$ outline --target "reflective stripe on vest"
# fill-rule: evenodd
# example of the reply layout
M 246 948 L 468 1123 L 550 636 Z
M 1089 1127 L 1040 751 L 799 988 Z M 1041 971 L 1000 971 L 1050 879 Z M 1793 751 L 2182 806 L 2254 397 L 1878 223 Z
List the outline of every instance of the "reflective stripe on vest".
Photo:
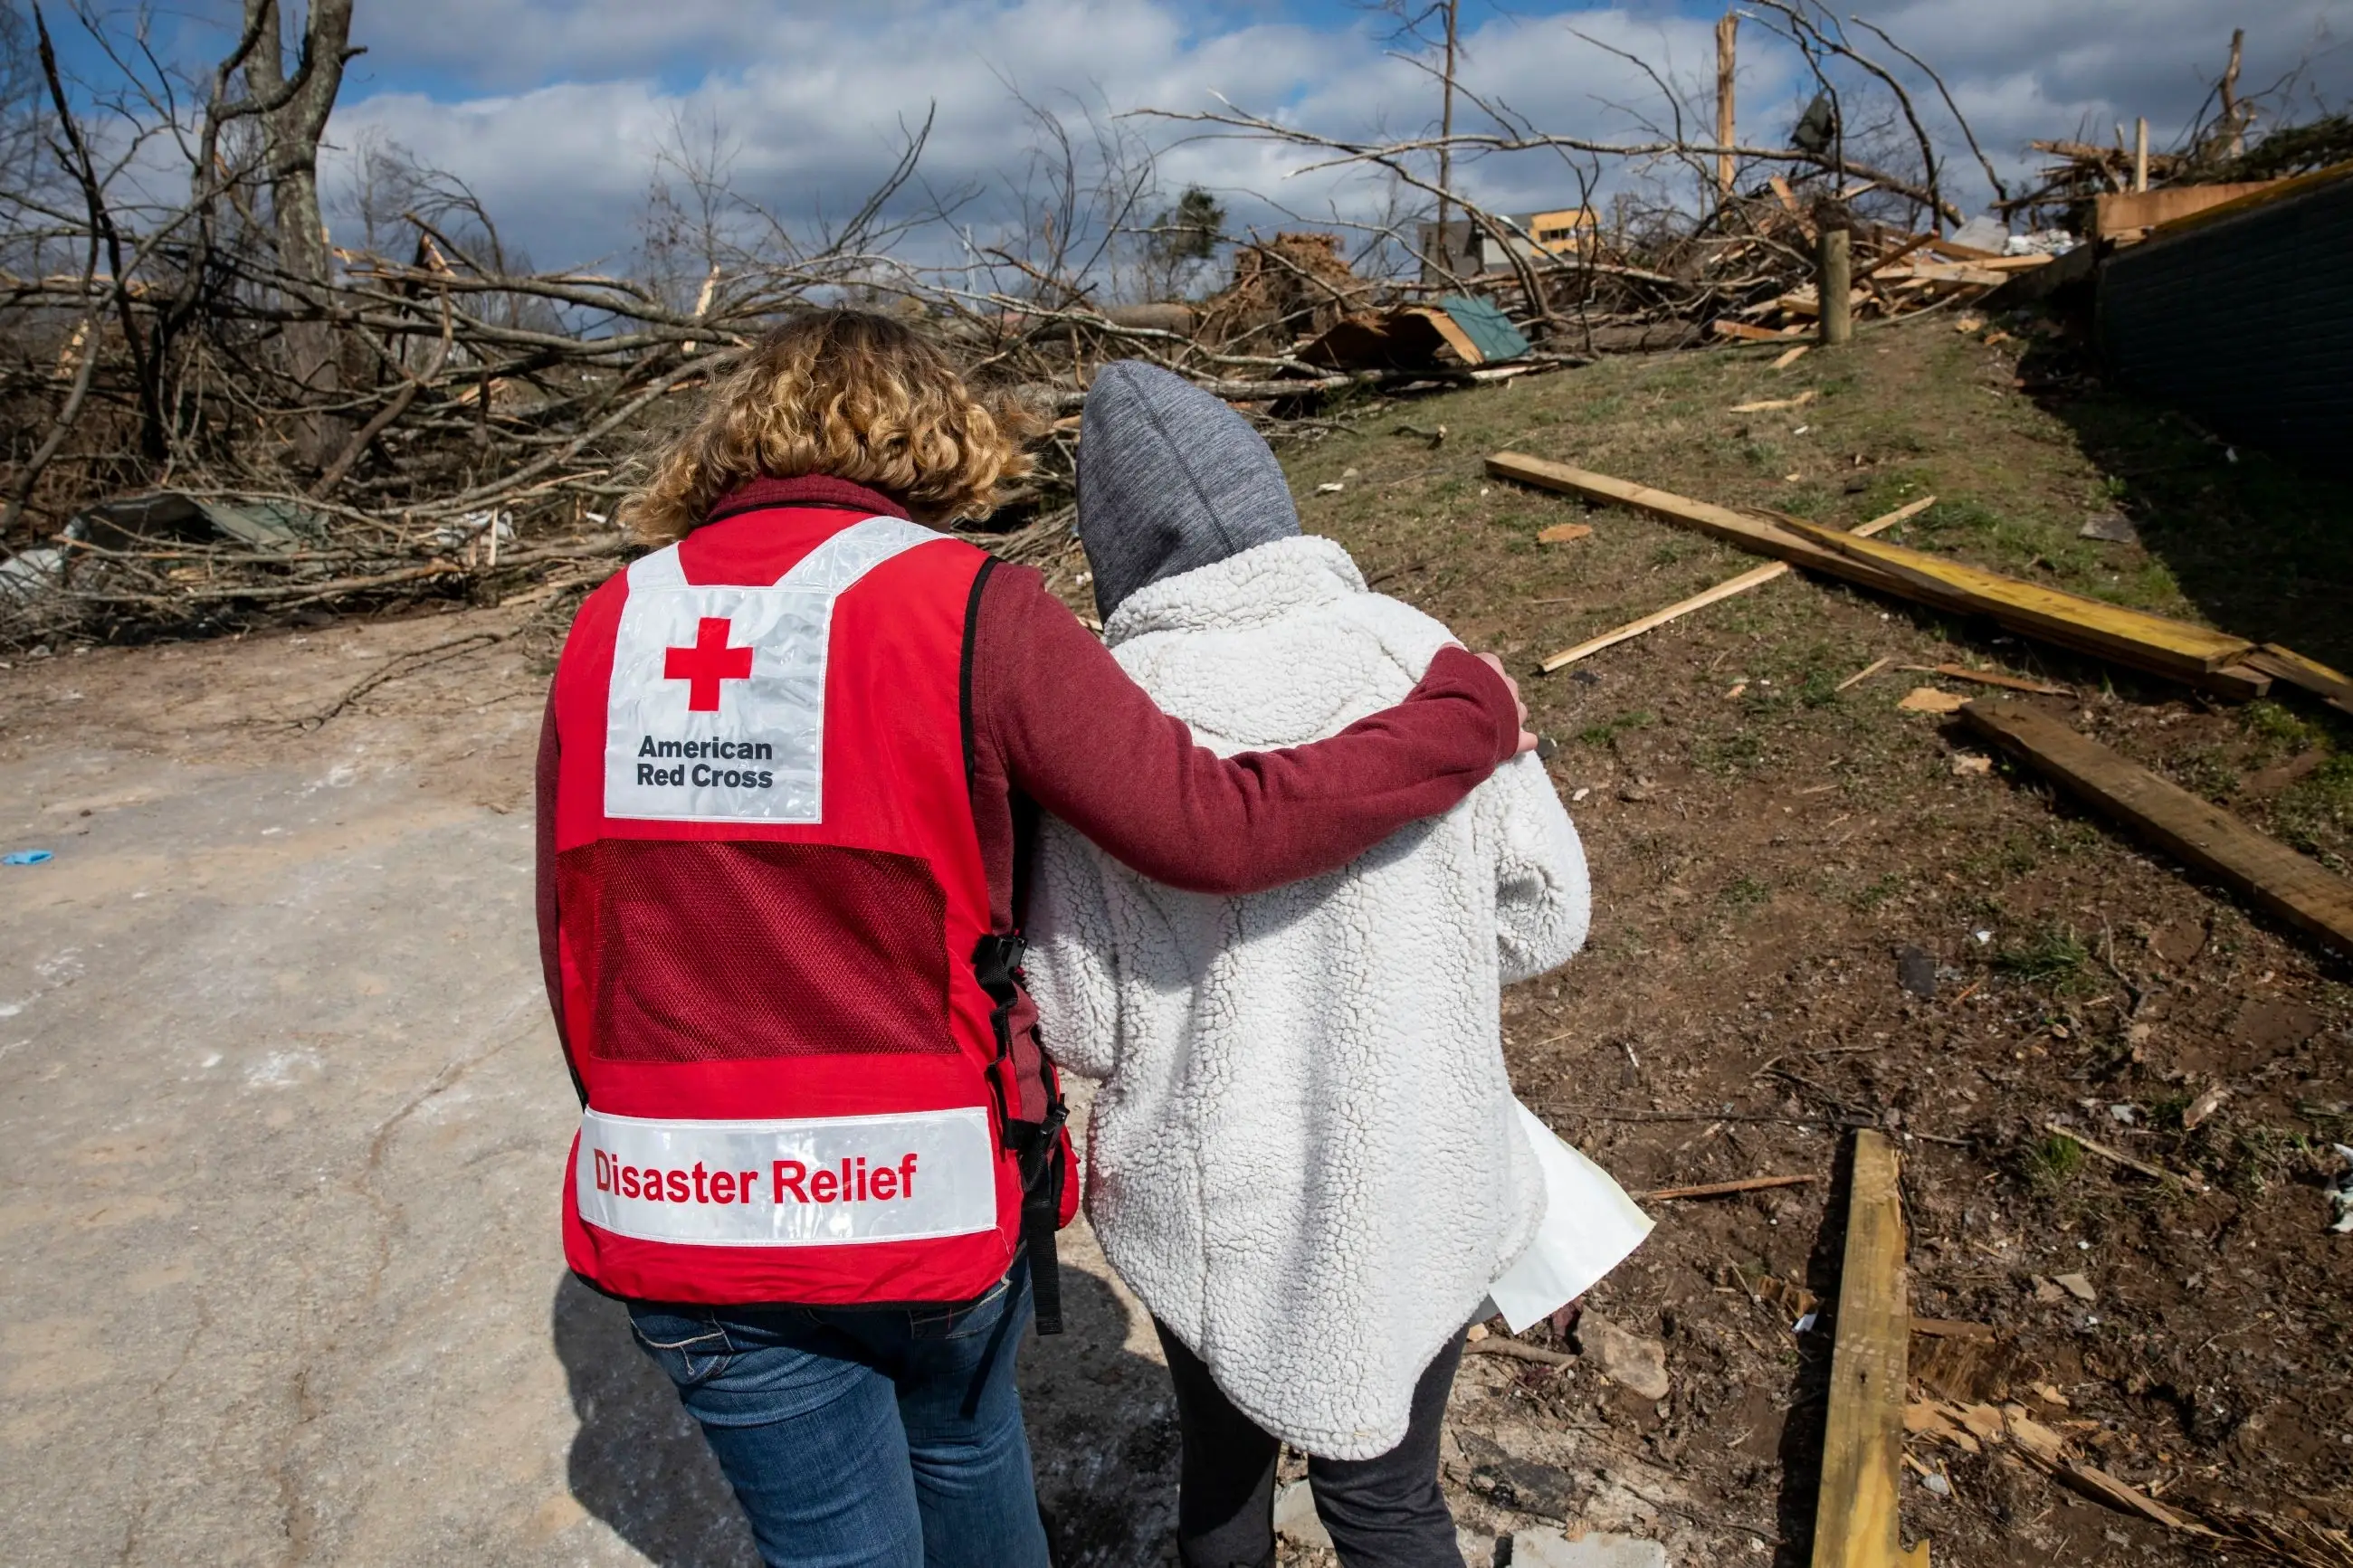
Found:
M 675 543 L 628 567 L 628 596 L 621 613 L 608 697 L 605 764 L 606 815 L 644 820 L 810 824 L 822 822 L 826 680 L 834 602 L 870 571 L 904 551 L 944 536 L 907 521 L 875 516 L 853 524 L 820 545 L 771 586 L 695 586 L 687 581 Z
M 995 1152 L 987 1111 L 975 1108 L 899 1114 L 765 1121 L 660 1121 L 587 1112 L 583 1121 L 575 1181 L 582 1219 L 622 1237 L 683 1245 L 794 1247 L 920 1240 L 987 1232 L 998 1224 L 994 1179 Z

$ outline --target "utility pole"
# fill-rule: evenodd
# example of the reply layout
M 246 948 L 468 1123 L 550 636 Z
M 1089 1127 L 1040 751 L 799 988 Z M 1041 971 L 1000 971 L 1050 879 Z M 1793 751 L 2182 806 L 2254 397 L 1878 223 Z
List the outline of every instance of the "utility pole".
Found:
M 2143 115 L 2136 120 L 2134 190 L 2137 193 L 2145 193 L 2148 188 L 2148 129 L 2147 118 Z
M 1716 140 L 1720 150 L 1717 156 L 1717 181 L 1720 197 L 1728 200 L 1734 193 L 1735 176 L 1734 156 L 1728 149 L 1736 142 L 1735 85 L 1738 15 L 1728 11 L 1719 21 L 1715 29 L 1717 62 L 1716 94 Z
M 1847 229 L 1824 227 L 1820 234 L 1818 244 L 1818 341 L 1825 348 L 1848 343 L 1852 336 L 1851 288 L 1851 237 Z
M 1451 138 L 1456 71 L 1460 0 L 1441 0 L 1445 25 L 1443 57 L 1440 141 L 1438 163 L 1439 196 L 1437 230 L 1439 260 L 1441 270 L 1451 274 L 1455 268 L 1449 234 L 1451 181 Z

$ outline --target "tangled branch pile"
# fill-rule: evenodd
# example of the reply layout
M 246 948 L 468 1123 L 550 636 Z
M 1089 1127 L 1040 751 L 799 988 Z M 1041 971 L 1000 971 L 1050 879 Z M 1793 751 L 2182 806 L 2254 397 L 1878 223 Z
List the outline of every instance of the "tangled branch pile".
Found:
M 1814 245 L 1826 228 L 1853 234 L 1857 311 L 1892 315 L 1989 286 L 2042 257 L 1998 258 L 1938 237 L 1959 216 L 1936 146 L 1902 81 L 1811 0 L 1761 0 L 1763 24 L 1803 55 L 1823 89 L 1781 148 L 1734 138 L 1725 96 L 1715 141 L 1684 133 L 1685 109 L 1655 74 L 1671 121 L 1616 142 L 1553 135 L 1446 77 L 1447 130 L 1409 142 L 1348 142 L 1237 110 L 1159 117 L 1298 150 L 1309 169 L 1358 169 L 1388 185 L 1388 216 L 1229 242 L 1216 200 L 1195 189 L 1156 218 L 1154 156 L 1130 131 L 1095 127 L 1092 145 L 1042 109 L 1018 218 L 985 246 L 954 218 L 960 199 L 916 180 L 931 124 L 910 132 L 896 164 L 846 222 L 804 233 L 736 195 L 717 165 L 668 153 L 672 184 L 656 181 L 641 272 L 535 269 L 462 183 L 374 145 L 359 160 L 361 243 L 335 247 L 322 219 L 319 152 L 346 61 L 353 0 L 313 0 L 296 18 L 274 0 L 244 0 L 241 33 L 199 76 L 178 75 L 85 9 L 75 13 L 111 74 L 69 81 L 40 6 L 0 15 L 0 399 L 1 646 L 235 626 L 289 612 L 377 608 L 424 598 L 554 597 L 608 573 L 628 546 L 610 521 L 642 451 L 781 312 L 842 301 L 919 317 L 979 384 L 1015 387 L 1057 419 L 1036 478 L 986 529 L 1000 554 L 1037 560 L 1067 552 L 1077 410 L 1094 368 L 1113 358 L 1145 358 L 1204 384 L 1272 427 L 1312 433 L 1323 400 L 1580 363 L 1599 353 L 1796 333 L 1813 314 Z M 1440 347 L 1413 362 L 1347 353 L 1406 314 L 1431 321 L 1470 296 L 1502 310 L 1532 346 L 1502 371 Z M 1579 195 L 1568 229 L 1546 234 L 1469 199 L 1450 173 L 1507 153 L 1556 159 Z M 1190 302 L 1176 296 L 1229 245 L 1227 285 Z M 1451 130 L 1457 92 L 1487 115 L 1490 130 Z M 2243 100 L 2205 136 L 2243 141 Z M 2327 121 L 2296 133 L 2331 146 Z

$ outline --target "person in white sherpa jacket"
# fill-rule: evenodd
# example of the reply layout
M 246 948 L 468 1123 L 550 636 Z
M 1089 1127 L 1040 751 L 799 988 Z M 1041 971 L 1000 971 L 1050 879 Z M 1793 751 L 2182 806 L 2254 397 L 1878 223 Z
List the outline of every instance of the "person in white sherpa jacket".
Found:
M 1059 822 L 1043 826 L 1032 882 L 1028 974 L 1049 1048 L 1060 1065 L 1100 1082 L 1087 1138 L 1086 1210 L 1109 1258 L 1158 1321 L 1176 1374 L 1187 1438 L 1179 1546 L 1187 1565 L 1271 1562 L 1271 1497 L 1276 1437 L 1309 1453 L 1316 1501 L 1347 1565 L 1460 1563 L 1453 1528 L 1436 1484 L 1437 1427 L 1467 1322 L 1543 1218 L 1543 1180 L 1516 1116 L 1499 1036 L 1499 988 L 1558 966 L 1583 944 L 1590 892 L 1579 838 L 1535 757 L 1504 764 L 1451 814 L 1406 829 L 1345 870 L 1263 894 L 1229 900 L 1183 892 L 1137 877 Z M 1090 388 L 1081 445 L 1080 526 L 1113 656 L 1158 702 L 1219 753 L 1289 746 L 1327 735 L 1403 698 L 1451 634 L 1426 614 L 1373 592 L 1339 544 L 1300 533 L 1286 482 L 1262 441 L 1223 404 L 1165 372 L 1124 363 L 1105 368 Z

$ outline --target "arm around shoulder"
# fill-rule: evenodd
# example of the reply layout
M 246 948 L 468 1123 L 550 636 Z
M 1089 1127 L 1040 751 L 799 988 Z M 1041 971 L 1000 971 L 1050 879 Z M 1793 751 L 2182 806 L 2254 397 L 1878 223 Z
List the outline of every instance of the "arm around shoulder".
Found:
M 1441 651 L 1409 700 L 1313 745 L 1221 758 L 1194 742 L 1187 725 L 1165 713 L 1029 569 L 998 568 L 985 588 L 975 630 L 973 702 L 977 744 L 995 748 L 1013 784 L 1124 864 L 1155 881 L 1222 897 L 1259 891 L 1341 867 L 1406 824 L 1451 809 L 1516 750 L 1519 730 L 1516 699 L 1502 675 L 1457 647 Z

